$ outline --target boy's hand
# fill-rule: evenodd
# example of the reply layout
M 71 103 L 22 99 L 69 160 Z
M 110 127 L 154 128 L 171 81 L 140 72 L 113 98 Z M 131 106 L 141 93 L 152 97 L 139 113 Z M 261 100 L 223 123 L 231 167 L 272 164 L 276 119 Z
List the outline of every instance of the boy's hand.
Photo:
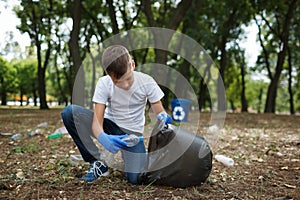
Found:
M 128 144 L 121 139 L 127 136 L 125 135 L 109 135 L 104 132 L 101 132 L 98 137 L 98 142 L 102 144 L 105 148 L 106 149 L 112 153 L 115 154 L 119 151 L 121 147 L 126 146 Z
M 165 124 L 172 124 L 172 120 L 171 116 L 164 111 L 162 112 L 161 112 L 157 115 L 157 119 L 162 121 L 163 120 Z

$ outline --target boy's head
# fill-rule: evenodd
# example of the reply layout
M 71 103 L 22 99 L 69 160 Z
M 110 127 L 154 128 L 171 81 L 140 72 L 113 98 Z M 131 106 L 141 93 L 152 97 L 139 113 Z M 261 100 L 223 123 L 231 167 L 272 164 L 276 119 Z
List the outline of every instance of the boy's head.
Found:
M 127 71 L 131 66 L 131 62 L 132 62 L 128 51 L 124 46 L 120 45 L 113 45 L 109 47 L 103 52 L 102 59 L 102 64 L 105 71 L 111 76 L 117 79 L 120 79 Z

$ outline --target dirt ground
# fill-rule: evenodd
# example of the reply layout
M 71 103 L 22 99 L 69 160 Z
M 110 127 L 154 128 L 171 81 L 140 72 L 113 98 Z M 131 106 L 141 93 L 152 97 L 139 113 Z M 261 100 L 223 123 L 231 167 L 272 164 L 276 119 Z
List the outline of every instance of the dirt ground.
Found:
M 122 172 L 115 170 L 108 176 L 91 183 L 83 183 L 79 179 L 88 168 L 87 164 L 81 163 L 77 165 L 71 164 L 69 158 L 71 154 L 79 154 L 72 140 L 68 135 L 55 139 L 46 139 L 45 136 L 63 126 L 60 116 L 61 108 L 52 108 L 46 111 L 30 108 L 21 109 L 11 108 L 0 108 L 0 199 L 119 199 L 172 199 L 176 200 L 185 199 L 268 199 L 276 200 L 300 199 L 300 116 L 280 115 L 270 114 L 228 113 L 226 115 L 224 128 L 218 132 L 218 141 L 212 149 L 214 154 L 222 154 L 234 159 L 235 165 L 231 167 L 227 167 L 214 159 L 212 171 L 206 182 L 201 185 L 187 188 L 176 188 L 154 185 L 132 185 L 127 183 Z M 211 113 L 200 113 L 200 129 L 193 122 L 188 126 L 197 131 L 201 134 L 210 124 Z M 39 123 L 48 122 L 47 126 L 41 127 L 41 133 L 29 138 L 26 133 L 36 129 Z M 13 141 L 4 133 L 21 133 L 23 138 Z M 188 117 L 193 121 L 195 113 L 191 112 Z M 151 125 L 147 125 L 146 131 L 151 130 Z

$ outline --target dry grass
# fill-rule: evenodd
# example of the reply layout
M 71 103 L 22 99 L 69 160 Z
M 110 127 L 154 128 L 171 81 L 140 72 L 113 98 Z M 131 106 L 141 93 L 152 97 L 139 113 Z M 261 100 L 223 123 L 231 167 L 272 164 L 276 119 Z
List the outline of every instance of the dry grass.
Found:
M 45 139 L 45 136 L 63 125 L 60 120 L 60 108 L 43 111 L 34 109 L 1 108 L 0 113 L 0 133 L 20 133 L 24 135 L 23 139 L 12 142 L 8 136 L 1 136 L 0 145 L 1 150 L 0 165 L 0 199 L 275 199 L 279 200 L 288 199 L 300 199 L 300 116 L 277 115 L 271 114 L 253 114 L 227 113 L 224 129 L 218 133 L 219 139 L 213 150 L 214 154 L 223 154 L 234 159 L 235 163 L 234 167 L 226 167 L 214 160 L 212 173 L 203 185 L 183 189 L 151 185 L 142 185 L 138 186 L 127 183 L 122 172 L 115 171 L 109 176 L 88 184 L 79 181 L 79 177 L 84 174 L 88 166 L 82 163 L 76 166 L 70 164 L 69 159 L 70 154 L 77 154 L 78 152 L 71 138 L 67 136 L 53 140 Z M 48 126 L 42 128 L 42 133 L 33 137 L 27 137 L 26 134 L 35 128 L 40 122 L 48 122 Z M 200 124 L 200 132 L 209 126 L 210 113 L 201 113 Z M 189 113 L 190 122 L 189 127 L 193 130 L 199 129 L 193 117 L 197 113 Z M 146 131 L 151 131 L 151 125 L 146 127 Z

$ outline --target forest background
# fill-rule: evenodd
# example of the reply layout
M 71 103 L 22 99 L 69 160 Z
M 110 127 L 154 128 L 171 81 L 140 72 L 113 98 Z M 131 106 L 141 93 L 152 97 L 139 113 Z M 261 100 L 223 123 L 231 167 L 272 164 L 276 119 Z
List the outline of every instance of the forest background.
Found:
M 197 95 L 197 101 L 193 101 L 193 107 L 202 111 L 214 108 L 224 110 L 248 112 L 283 113 L 294 114 L 300 110 L 300 91 L 298 90 L 300 82 L 299 58 L 300 48 L 299 26 L 300 12 L 298 0 L 272 1 L 242 1 L 188 0 L 176 1 L 172 0 L 156 1 L 117 1 L 109 0 L 105 1 L 55 0 L 23 0 L 13 8 L 21 23 L 17 27 L 21 34 L 28 34 L 31 43 L 24 51 L 14 37 L 14 33 L 10 32 L 1 40 L 0 75 L 0 85 L 1 105 L 6 105 L 12 102 L 16 105 L 32 105 L 37 106 L 41 109 L 47 109 L 52 105 L 66 105 L 75 100 L 72 98 L 73 88 L 85 95 L 75 103 L 92 107 L 90 101 L 97 79 L 105 73 L 101 70 L 101 63 L 98 57 L 105 40 L 115 35 L 125 33 L 130 30 L 146 27 L 158 27 L 173 30 L 191 37 L 203 47 L 219 70 L 218 74 L 223 81 L 226 93 L 226 101 L 224 106 L 217 101 L 218 96 L 208 92 L 207 85 L 213 76 L 209 65 L 203 67 L 202 77 L 190 63 L 181 57 L 169 52 L 153 48 L 139 49 L 131 52 L 139 71 L 144 63 L 160 63 L 176 70 L 186 78 Z M 254 65 L 249 65 L 245 51 L 249 48 L 242 45 L 248 35 L 245 31 L 250 25 L 257 30 L 257 41 L 260 47 L 256 61 Z M 166 95 L 163 101 L 165 107 L 170 109 L 170 103 L 173 98 L 187 97 L 186 91 L 177 92 L 175 96 L 168 88 L 162 87 Z M 82 75 L 79 87 L 73 85 L 78 74 Z M 161 36 L 153 34 L 153 39 L 158 42 L 162 41 Z M 166 75 L 166 79 L 172 76 L 171 71 Z M 5 6 L 10 1 L 2 1 Z M 6 59 L 6 55 L 10 55 L 11 59 Z M 83 73 L 79 73 L 83 65 Z

